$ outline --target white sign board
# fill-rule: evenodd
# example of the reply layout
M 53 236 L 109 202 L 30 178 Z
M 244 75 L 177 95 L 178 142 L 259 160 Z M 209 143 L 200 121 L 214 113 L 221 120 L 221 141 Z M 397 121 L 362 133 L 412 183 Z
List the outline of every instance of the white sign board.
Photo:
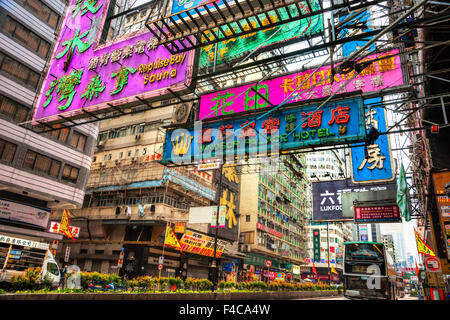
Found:
M 48 222 L 50 215 L 50 210 L 45 209 L 28 205 L 21 204 L 16 202 L 0 198 L 0 218 L 8 220 L 13 221 L 21 222 L 38 226 L 45 228 L 47 227 Z
M 50 246 L 48 243 L 43 243 L 19 238 L 11 237 L 6 235 L 0 234 L 0 243 L 3 243 L 17 245 L 34 248 L 45 250 L 48 250 Z
M 189 219 L 188 223 L 196 224 L 197 223 L 211 223 L 212 217 L 213 214 L 217 207 L 218 206 L 210 206 L 206 207 L 191 207 L 189 213 Z

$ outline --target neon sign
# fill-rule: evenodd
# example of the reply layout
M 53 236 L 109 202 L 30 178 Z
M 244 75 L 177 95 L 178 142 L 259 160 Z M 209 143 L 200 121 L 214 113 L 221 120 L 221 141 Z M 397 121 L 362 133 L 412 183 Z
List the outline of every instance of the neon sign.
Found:
M 314 146 L 334 145 L 338 144 L 363 141 L 366 135 L 364 124 L 364 116 L 361 98 L 353 98 L 326 104 L 318 111 L 317 105 L 293 109 L 288 109 L 256 119 L 242 118 L 237 118 L 224 122 L 218 122 L 204 126 L 199 125 L 186 129 L 167 130 L 162 161 L 182 162 L 187 163 L 193 161 L 200 163 L 204 160 L 219 158 L 223 156 L 241 156 L 249 152 L 262 154 L 266 152 L 273 151 L 277 148 L 281 151 L 299 149 Z
M 232 115 L 247 111 L 269 107 L 269 102 L 274 105 L 278 105 L 312 74 L 313 69 L 264 81 L 257 84 L 251 84 L 223 90 L 201 96 L 199 115 L 199 120 L 226 115 Z M 373 62 L 344 87 L 340 93 L 349 92 L 360 90 L 367 92 L 403 85 L 403 78 L 398 54 L 398 48 L 384 53 L 369 56 L 361 61 L 366 61 L 380 58 L 386 56 L 386 58 Z M 303 101 L 319 98 L 328 97 L 338 90 L 342 83 L 353 77 L 354 71 L 344 75 L 336 74 L 332 85 L 330 79 L 324 80 L 331 75 L 330 65 L 321 68 L 306 82 L 302 86 L 299 92 L 310 88 L 307 92 L 297 95 L 291 102 Z M 256 96 L 256 90 L 262 97 Z
M 110 2 L 103 0 L 74 0 L 69 8 L 52 55 L 51 63 L 42 87 L 32 123 L 37 124 L 37 119 L 45 122 L 57 120 L 62 116 L 70 118 L 75 116 L 80 117 L 84 110 L 90 112 L 104 109 L 106 113 L 113 106 L 136 103 L 138 99 L 155 100 L 162 96 L 170 94 L 169 89 L 173 92 L 183 92 L 191 86 L 192 67 L 194 60 L 194 52 L 189 52 L 173 55 L 163 46 L 158 46 L 158 42 L 149 31 L 139 31 L 122 37 L 106 44 L 100 44 L 101 32 L 104 26 Z

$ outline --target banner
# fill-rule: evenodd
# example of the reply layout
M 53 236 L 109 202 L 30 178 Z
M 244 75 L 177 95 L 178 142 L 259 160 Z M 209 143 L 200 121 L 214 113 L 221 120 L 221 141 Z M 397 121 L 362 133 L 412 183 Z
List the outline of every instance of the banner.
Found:
M 223 205 L 221 205 L 219 211 L 218 227 L 220 228 L 224 228 L 225 227 L 226 219 L 227 206 Z M 211 228 L 215 228 L 217 223 L 217 206 L 216 206 L 211 216 Z
M 401 215 L 401 216 L 405 218 L 405 221 L 410 221 L 411 219 L 411 211 L 409 203 L 409 192 L 404 167 L 402 162 L 400 169 L 399 177 L 398 180 L 397 199 L 397 203 L 400 209 Z
M 283 76 L 268 80 L 209 93 L 201 96 L 200 101 L 199 120 L 222 116 L 230 116 L 257 109 L 267 109 L 273 105 L 278 105 L 294 92 L 295 88 L 301 84 L 312 74 L 315 69 L 308 70 Z M 399 86 L 404 84 L 398 48 L 385 52 L 371 55 L 360 61 L 368 61 L 384 57 L 386 58 L 374 61 L 361 72 L 338 93 L 357 91 L 368 92 Z M 297 92 L 301 92 L 305 90 L 311 89 L 303 93 L 292 96 L 291 102 L 305 101 L 327 97 L 338 91 L 341 85 L 349 79 L 354 76 L 354 71 L 343 75 L 338 74 L 334 76 L 335 81 L 331 85 L 331 79 L 325 80 L 331 73 L 331 66 L 325 66 L 318 69 L 302 86 Z M 262 97 L 256 95 L 257 91 Z
M 174 232 L 170 226 L 170 225 L 167 224 L 164 244 L 174 248 L 180 250 L 181 253 L 183 253 L 181 247 L 180 243 Z
M 214 238 L 195 232 L 187 230 L 182 237 L 180 241 L 181 248 L 185 252 L 193 253 L 210 257 L 214 257 L 214 245 L 215 241 Z M 225 249 L 227 242 L 220 239 L 217 239 L 216 257 L 219 259 Z
M 417 249 L 419 254 L 423 254 L 429 256 L 435 257 L 435 254 L 433 250 L 428 246 L 426 244 L 420 236 L 415 229 L 414 229 L 416 240 Z
M 48 231 L 54 233 L 59 233 L 64 234 L 64 232 L 61 232 L 60 228 L 61 224 L 60 223 L 55 221 L 51 221 L 50 223 L 50 227 Z M 78 238 L 81 230 L 79 227 L 71 226 L 69 226 L 69 231 L 70 233 L 74 238 Z
M 69 217 L 74 217 L 72 216 L 71 216 L 69 211 L 64 209 L 60 224 L 59 231 L 61 233 L 65 235 L 74 241 L 76 241 L 72 234 L 70 230 L 70 225 Z

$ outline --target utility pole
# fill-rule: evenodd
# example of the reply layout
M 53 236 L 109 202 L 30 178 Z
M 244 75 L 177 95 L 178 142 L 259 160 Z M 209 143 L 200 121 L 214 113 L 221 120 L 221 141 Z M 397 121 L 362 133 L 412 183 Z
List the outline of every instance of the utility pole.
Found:
M 213 293 L 216 288 L 218 277 L 218 267 L 216 251 L 217 251 L 218 228 L 219 222 L 220 206 L 220 202 L 222 190 L 222 177 L 223 163 L 223 159 L 218 169 L 219 175 L 220 173 L 219 180 L 217 199 L 216 220 L 215 230 L 214 245 L 214 254 L 213 261 L 211 267 L 214 268 L 213 273 L 213 284 L 212 291 Z
M 328 269 L 328 284 L 331 285 L 330 270 L 330 262 L 329 241 L 329 223 L 327 220 L 327 253 Z

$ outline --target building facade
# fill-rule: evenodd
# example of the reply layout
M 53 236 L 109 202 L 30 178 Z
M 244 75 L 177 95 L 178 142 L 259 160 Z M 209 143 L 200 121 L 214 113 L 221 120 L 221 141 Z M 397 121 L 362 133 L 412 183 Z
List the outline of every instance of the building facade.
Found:
M 306 237 L 306 229 L 309 211 L 307 197 L 307 191 L 310 186 L 306 176 L 306 163 L 304 157 L 296 155 L 284 158 L 280 163 L 277 173 L 269 172 L 264 172 L 266 165 L 260 165 L 258 172 L 250 173 L 243 173 L 241 177 L 241 195 L 245 195 L 245 201 L 241 201 L 240 212 L 240 251 L 246 253 L 247 257 L 244 262 L 245 276 L 249 279 L 256 279 L 265 280 L 264 273 L 267 269 L 265 265 L 265 260 L 271 260 L 271 279 L 278 277 L 285 279 L 289 272 L 293 278 L 300 278 L 300 268 L 307 256 Z
M 82 206 L 84 195 L 84 188 L 88 178 L 92 154 L 98 130 L 96 124 L 85 125 L 74 128 L 61 126 L 40 135 L 33 131 L 24 123 L 31 119 L 33 107 L 39 92 L 47 60 L 51 55 L 56 37 L 65 13 L 67 2 L 58 0 L 7 0 L 0 3 L 0 200 L 8 215 L 0 222 L 0 234 L 18 235 L 44 242 L 53 239 L 61 239 L 60 235 L 46 232 L 51 210 L 78 208 Z M 35 212 L 29 216 L 31 220 L 40 212 L 39 223 L 29 221 L 19 214 L 20 211 Z

